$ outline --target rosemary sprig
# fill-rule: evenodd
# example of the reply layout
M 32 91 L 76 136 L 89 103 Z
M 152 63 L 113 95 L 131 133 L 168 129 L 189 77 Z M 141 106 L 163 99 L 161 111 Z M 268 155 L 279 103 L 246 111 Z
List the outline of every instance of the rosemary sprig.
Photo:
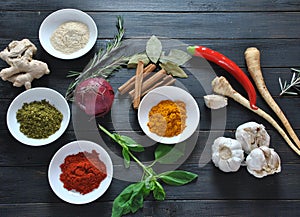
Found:
M 300 71 L 299 69 L 291 68 L 291 69 L 293 73 L 292 77 L 289 84 L 287 81 L 282 82 L 281 78 L 279 76 L 279 83 L 281 91 L 280 96 L 284 95 L 285 94 L 294 95 L 298 95 L 298 94 L 300 91 Z
M 106 61 L 112 56 L 111 53 L 117 49 L 121 44 L 125 32 L 124 25 L 124 21 L 121 16 L 117 16 L 117 24 L 116 22 L 117 33 L 112 41 L 108 41 L 105 49 L 102 48 L 98 51 L 81 72 L 74 71 L 70 71 L 67 77 L 76 77 L 75 79 L 69 86 L 66 93 L 66 100 L 73 100 L 74 91 L 79 82 L 88 78 L 97 77 L 101 77 L 106 78 L 128 61 L 128 57 L 121 57 L 117 59 L 106 65 Z

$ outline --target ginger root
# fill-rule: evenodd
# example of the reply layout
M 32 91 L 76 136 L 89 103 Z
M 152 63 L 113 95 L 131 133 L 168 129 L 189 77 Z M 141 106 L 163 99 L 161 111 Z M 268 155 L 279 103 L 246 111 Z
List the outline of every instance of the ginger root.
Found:
M 37 50 L 36 46 L 27 39 L 24 39 L 20 41 L 13 41 L 9 44 L 7 48 L 0 52 L 0 58 L 7 62 L 11 67 L 0 70 L 0 77 L 5 81 L 9 81 L 13 83 L 13 86 L 20 87 L 24 85 L 26 89 L 31 89 L 31 83 L 34 79 L 38 79 L 45 74 L 49 74 L 50 72 L 46 63 L 36 60 L 32 59 L 33 55 L 35 54 Z

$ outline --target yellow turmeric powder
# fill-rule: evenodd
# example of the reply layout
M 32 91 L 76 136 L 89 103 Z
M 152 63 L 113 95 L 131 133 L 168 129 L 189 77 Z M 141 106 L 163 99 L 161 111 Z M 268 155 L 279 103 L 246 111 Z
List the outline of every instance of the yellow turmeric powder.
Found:
M 184 102 L 180 101 L 163 100 L 151 109 L 149 113 L 149 121 L 146 126 L 148 126 L 150 131 L 160 136 L 169 137 L 177 136 L 178 135 L 185 129 L 186 125 L 186 117 L 187 119 L 186 110 L 186 106 Z

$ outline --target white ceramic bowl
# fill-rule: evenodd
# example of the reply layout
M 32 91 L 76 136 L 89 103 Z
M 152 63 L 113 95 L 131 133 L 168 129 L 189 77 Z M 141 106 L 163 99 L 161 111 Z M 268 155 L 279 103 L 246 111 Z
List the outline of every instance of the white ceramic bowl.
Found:
M 87 14 L 79 10 L 75 9 L 62 9 L 52 13 L 47 17 L 45 19 L 42 23 L 39 30 L 39 39 L 42 46 L 49 54 L 55 57 L 62 59 L 74 59 L 82 56 L 92 49 L 97 39 L 98 34 L 97 27 L 93 19 Z M 70 54 L 65 54 L 61 52 L 56 50 L 52 45 L 50 41 L 50 38 L 54 31 L 62 24 L 69 21 L 74 21 L 83 23 L 87 25 L 89 29 L 90 35 L 89 40 L 86 46 L 78 51 Z
M 155 141 L 162 143 L 169 144 L 173 144 L 181 142 L 187 139 L 194 133 L 198 126 L 200 119 L 200 112 L 197 103 L 193 97 L 186 91 L 178 87 L 170 86 L 164 86 L 156 88 L 145 95 L 141 101 L 140 105 L 138 109 L 138 120 L 141 127 L 145 134 Z M 181 134 L 171 137 L 162 137 L 150 131 L 147 125 L 149 121 L 148 115 L 152 107 L 153 107 L 163 100 L 171 100 L 173 101 L 178 100 L 183 101 L 186 105 L 187 116 L 186 123 L 186 127 Z
M 13 100 L 8 109 L 7 114 L 7 122 L 8 128 L 11 134 L 19 141 L 24 144 L 34 146 L 40 146 L 48 144 L 54 141 L 60 137 L 64 132 L 68 126 L 70 119 L 70 109 L 68 104 L 64 97 L 61 94 L 54 90 L 49 88 L 37 87 L 39 88 L 33 88 L 25 91 L 20 94 Z M 63 118 L 60 129 L 46 139 L 37 139 L 29 138 L 25 135 L 19 130 L 20 125 L 17 121 L 16 114 L 19 109 L 21 109 L 24 103 L 29 103 L 35 101 L 40 101 L 44 99 L 46 99 L 50 104 L 54 106 L 63 114 Z
M 58 150 L 51 160 L 48 171 L 48 177 L 49 183 L 52 189 L 57 196 L 63 200 L 70 203 L 75 204 L 85 204 L 93 201 L 103 195 L 110 185 L 112 180 L 113 174 L 113 165 L 110 157 L 106 151 L 99 145 L 93 142 L 82 140 L 69 143 Z M 75 154 L 86 151 L 90 153 L 94 149 L 99 155 L 99 159 L 105 164 L 107 172 L 107 177 L 102 181 L 97 189 L 95 189 L 89 193 L 83 195 L 78 192 L 74 191 L 69 191 L 63 187 L 63 183 L 60 179 L 61 170 L 60 165 L 64 163 L 65 158 L 70 155 Z

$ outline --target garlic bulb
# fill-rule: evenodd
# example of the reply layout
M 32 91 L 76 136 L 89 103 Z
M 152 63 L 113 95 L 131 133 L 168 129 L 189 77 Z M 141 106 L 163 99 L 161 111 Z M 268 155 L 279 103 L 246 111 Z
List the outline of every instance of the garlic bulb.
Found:
M 220 168 L 219 169 L 225 172 L 233 172 L 237 171 L 240 167 L 241 163 L 244 159 L 244 152 L 243 152 L 241 144 L 236 140 L 230 138 L 222 137 L 218 137 L 214 142 L 212 146 L 212 160 L 217 168 L 218 167 Z
M 248 122 L 239 126 L 236 131 L 235 135 L 236 139 L 240 142 L 242 146 L 244 151 L 248 154 L 254 149 L 261 146 L 269 146 L 270 141 L 270 137 L 265 128 L 262 124 L 259 124 L 255 122 Z
M 261 147 L 253 149 L 247 157 L 246 159 L 246 163 L 248 172 L 258 178 L 261 178 L 268 175 L 281 172 L 281 161 L 279 156 L 273 149 L 266 146 L 261 146 Z
M 228 99 L 225 97 L 220 95 L 210 94 L 212 95 L 208 95 L 204 96 L 205 105 L 209 108 L 214 109 L 219 109 L 224 107 L 227 106 L 228 102 L 227 104 Z

